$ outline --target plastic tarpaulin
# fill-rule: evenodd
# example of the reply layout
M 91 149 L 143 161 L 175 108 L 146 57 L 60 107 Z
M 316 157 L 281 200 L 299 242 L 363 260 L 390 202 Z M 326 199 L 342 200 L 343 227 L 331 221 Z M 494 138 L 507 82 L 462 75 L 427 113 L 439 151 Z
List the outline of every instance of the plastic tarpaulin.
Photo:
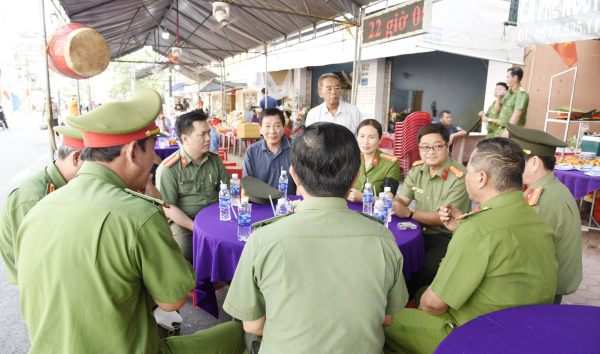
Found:
M 291 80 L 291 70 L 289 70 L 283 83 L 281 89 L 279 89 L 276 83 L 273 79 L 269 73 L 268 76 L 268 90 L 267 92 L 269 97 L 272 97 L 278 100 L 288 95 L 289 88 L 292 83 Z M 261 72 L 248 72 L 248 87 L 256 92 L 260 92 L 265 86 L 265 71 Z
M 197 91 L 202 93 L 220 91 L 221 89 L 221 81 L 216 79 L 214 79 L 203 85 L 201 83 L 201 88 Z M 245 83 L 228 81 L 225 81 L 224 84 L 225 90 L 236 89 L 243 88 L 247 86 Z

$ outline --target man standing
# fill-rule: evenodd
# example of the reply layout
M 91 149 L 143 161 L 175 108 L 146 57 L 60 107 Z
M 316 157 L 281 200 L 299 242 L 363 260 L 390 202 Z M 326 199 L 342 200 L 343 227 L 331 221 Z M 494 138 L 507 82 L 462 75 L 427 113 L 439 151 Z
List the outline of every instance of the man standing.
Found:
M 251 176 L 261 180 L 274 188 L 278 189 L 279 179 L 282 169 L 289 173 L 290 164 L 291 140 L 283 135 L 284 131 L 284 117 L 281 111 L 277 108 L 268 108 L 261 112 L 259 118 L 260 132 L 263 137 L 263 139 L 253 144 L 247 149 L 244 162 L 243 176 Z M 288 185 L 288 195 L 296 195 L 296 185 L 290 177 Z
M 426 290 L 420 299 L 419 309 L 407 309 L 395 315 L 393 325 L 385 329 L 386 339 L 384 353 L 432 353 L 443 339 L 457 327 L 484 314 L 514 307 L 545 304 L 552 304 L 556 285 L 557 265 L 554 255 L 554 232 L 536 212 L 525 201 L 522 194 L 525 157 L 521 148 L 513 141 L 501 137 L 479 141 L 467 167 L 466 184 L 470 199 L 482 205 L 477 210 L 461 216 L 461 210 L 450 204 L 441 207 L 439 215 L 447 228 L 454 231 L 454 235 L 434 281 Z
M 460 127 L 456 125 L 452 124 L 452 117 L 451 113 L 447 110 L 443 110 L 440 114 L 440 123 L 447 127 L 450 133 L 450 136 L 448 144 L 450 147 L 450 153 L 452 150 L 452 145 L 455 138 L 459 136 L 464 136 L 468 133 Z
M 272 96 L 268 96 L 268 99 L 265 105 L 266 91 L 264 87 L 261 91 L 262 95 L 263 98 L 260 100 L 259 105 L 259 110 L 261 111 L 267 108 L 274 108 L 278 106 L 277 101 Z
M 167 312 L 181 308 L 186 300 L 186 294 L 196 285 L 196 276 L 192 267 L 183 257 L 168 228 L 162 207 L 169 208 L 162 201 L 134 191 L 139 190 L 160 199 L 160 194 L 148 181 L 155 154 L 153 148 L 159 130 L 153 122 L 161 109 L 160 95 L 152 89 L 139 89 L 129 101 L 108 103 L 83 116 L 66 118 L 69 125 L 82 129 L 85 146 L 82 157 L 85 162 L 74 180 L 64 187 L 41 200 L 25 218 L 17 236 L 18 275 L 22 314 L 28 326 L 31 345 L 30 353 L 146 353 L 150 354 L 209 353 L 241 353 L 243 349 L 241 325 L 231 322 L 192 335 L 159 339 L 158 327 L 152 312 L 156 306 Z
M 459 163 L 448 156 L 449 130 L 442 124 L 433 123 L 424 126 L 418 131 L 417 140 L 420 151 L 421 161 L 416 161 L 406 178 L 399 195 L 393 200 L 392 213 L 402 218 L 410 218 L 419 222 L 422 227 L 425 243 L 426 267 L 417 274 L 416 281 L 410 289 L 411 296 L 421 287 L 431 284 L 437 272 L 440 263 L 445 254 L 449 243 L 452 237 L 452 231 L 447 229 L 440 219 L 438 212 L 440 206 L 451 203 L 464 213 L 471 211 L 471 201 L 467 193 L 464 176 L 466 169 Z M 416 201 L 414 209 L 408 207 L 412 200 Z
M 15 245 L 19 228 L 25 217 L 28 213 L 43 197 L 64 186 L 75 177 L 83 163 L 81 159 L 81 152 L 84 148 L 81 130 L 66 126 L 62 126 L 55 129 L 63 135 L 63 141 L 56 153 L 57 159 L 37 173 L 23 180 L 18 187 L 11 191 L 4 203 L 0 217 L 0 253 L 3 258 L 8 280 L 12 284 L 18 284 L 15 252 Z
M 487 128 L 487 132 L 486 138 L 493 137 L 498 129 L 499 115 L 495 113 L 495 105 L 497 101 L 500 94 L 504 94 L 508 91 L 508 87 L 505 82 L 500 82 L 496 84 L 494 92 L 494 96 L 496 99 L 490 106 L 486 112 L 480 111 L 478 115 L 480 116 L 483 122 L 488 122 Z
M 521 81 L 523 76 L 523 72 L 521 68 L 517 67 L 513 67 L 507 70 L 507 80 L 506 82 L 509 87 L 507 95 L 499 94 L 494 106 L 494 110 L 499 116 L 498 129 L 496 133 L 496 136 L 508 137 L 508 133 L 505 128 L 506 124 L 510 122 L 511 123 L 521 127 L 524 127 L 526 123 L 529 99 L 529 95 L 521 85 Z
M 363 119 L 362 113 L 355 105 L 340 101 L 341 89 L 341 82 L 335 74 L 332 73 L 322 74 L 318 81 L 318 93 L 320 97 L 324 99 L 324 103 L 310 110 L 306 119 L 306 126 L 318 122 L 331 122 L 342 125 L 349 129 L 353 134 L 357 135 L 357 128 L 359 124 Z
M 77 96 L 73 94 L 72 99 L 68 104 L 70 117 L 71 116 L 78 116 L 79 114 L 79 106 L 77 100 Z
M 352 132 L 341 126 L 330 123 L 316 123 L 297 136 L 292 146 L 290 174 L 298 186 L 304 199 L 296 208 L 295 212 L 254 224 L 255 229 L 244 249 L 223 307 L 225 311 L 242 321 L 246 332 L 263 338 L 259 353 L 381 353 L 384 341 L 383 328 L 391 325 L 392 315 L 402 310 L 408 299 L 402 271 L 403 259 L 392 233 L 375 218 L 349 210 L 345 199 L 358 178 L 360 163 L 360 149 Z
M 508 123 L 507 127 L 511 139 L 519 143 L 525 153 L 526 161 L 523 177 L 523 183 L 529 187 L 524 193 L 526 200 L 533 208 L 556 233 L 555 250 L 555 257 L 558 264 L 558 273 L 556 293 L 554 300 L 554 304 L 561 304 L 562 296 L 573 293 L 577 290 L 583 278 L 582 265 L 582 242 L 581 219 L 578 207 L 569 189 L 555 177 L 553 172 L 556 162 L 555 152 L 557 147 L 567 147 L 566 143 L 545 132 L 537 130 L 524 128 Z
M 165 213 L 168 218 L 173 236 L 179 245 L 186 260 L 193 263 L 192 238 L 194 220 L 197 214 L 204 208 L 218 202 L 218 195 L 221 181 L 229 185 L 229 174 L 218 154 L 210 151 L 211 138 L 208 117 L 200 111 L 195 111 L 180 116 L 175 122 L 176 132 L 182 145 L 180 149 L 165 159 L 157 169 L 157 185 L 162 195 L 163 200 L 171 206 Z

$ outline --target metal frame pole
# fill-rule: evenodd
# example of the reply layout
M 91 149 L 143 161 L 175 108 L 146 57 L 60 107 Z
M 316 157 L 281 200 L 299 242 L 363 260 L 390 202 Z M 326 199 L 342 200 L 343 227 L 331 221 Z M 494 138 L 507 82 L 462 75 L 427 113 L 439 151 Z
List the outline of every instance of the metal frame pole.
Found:
M 266 42 L 264 46 L 265 54 L 265 73 L 264 77 L 265 93 L 265 109 L 268 108 L 268 64 L 267 60 L 268 50 L 268 45 Z
M 172 97 L 172 66 L 171 64 L 169 67 L 169 97 Z
M 91 91 L 90 82 L 89 84 L 90 79 L 89 78 L 86 80 L 88 95 L 88 105 L 89 111 L 92 111 L 92 100 Z
M 52 107 L 50 87 L 49 71 L 48 64 L 47 53 L 44 53 L 43 63 L 44 69 L 44 73 L 46 93 L 46 108 L 48 113 L 48 117 L 46 122 L 48 127 L 51 149 L 51 160 L 54 160 L 54 153 L 57 149 L 55 139 L 54 132 L 51 125 L 52 119 Z M 47 48 L 46 32 L 45 19 L 44 0 L 38 0 L 40 11 L 41 33 L 43 48 Z
M 81 115 L 82 113 L 80 108 L 81 106 L 80 93 L 79 80 L 76 80 L 77 94 L 77 109 L 79 113 L 77 114 Z
M 360 54 L 361 42 L 359 41 L 360 27 L 355 27 L 357 28 L 355 42 L 355 47 L 353 67 L 352 85 L 351 98 L 351 104 L 356 105 L 356 99 L 358 87 L 360 71 L 359 69 L 360 61 Z M 360 23 L 362 20 L 362 7 L 359 11 L 359 15 L 358 19 Z

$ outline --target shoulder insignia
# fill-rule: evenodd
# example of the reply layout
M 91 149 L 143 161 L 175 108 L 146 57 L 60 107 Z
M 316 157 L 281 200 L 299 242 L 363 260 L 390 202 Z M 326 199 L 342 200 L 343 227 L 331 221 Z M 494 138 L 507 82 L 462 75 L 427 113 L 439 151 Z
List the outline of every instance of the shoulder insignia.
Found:
M 464 176 L 464 174 L 458 167 L 454 166 L 450 166 L 450 171 L 455 175 L 457 179 L 459 179 Z
M 395 162 L 399 159 L 397 157 L 386 154 L 380 154 L 380 157 L 387 160 L 394 162 Z M 414 164 L 413 165 L 414 167 Z
M 189 162 L 188 162 L 186 157 L 184 156 L 181 157 L 182 166 L 185 167 L 186 167 Z
M 175 162 L 179 160 L 181 156 L 178 153 L 169 158 L 163 162 L 163 165 L 168 168 L 172 166 Z
M 125 188 L 124 191 L 132 195 L 146 200 L 158 206 L 161 206 L 167 208 L 171 208 L 168 204 L 163 201 L 159 199 L 153 198 L 142 193 L 138 192 Z
M 522 86 L 520 89 L 521 92 L 525 92 L 525 90 Z
M 424 164 L 424 161 L 423 160 L 419 160 L 415 162 L 414 162 L 412 166 L 414 167 L 420 165 Z
M 470 216 L 480 212 L 481 212 L 492 209 L 490 207 L 486 207 L 482 209 L 481 210 L 479 206 L 472 211 L 472 212 L 464 214 L 455 219 L 458 221 L 460 221 Z
M 46 194 L 44 195 L 48 195 L 56 190 L 56 188 L 54 184 L 52 183 L 48 183 L 47 186 Z
M 293 215 L 293 212 L 291 212 L 286 214 L 274 217 L 258 222 L 255 223 L 251 225 L 253 228 L 257 229 L 261 227 L 266 226 L 275 222 L 283 218 Z
M 378 164 L 379 158 L 376 156 L 374 156 L 373 161 L 372 160 L 373 165 L 377 166 Z
M 447 169 L 444 169 L 441 176 L 444 179 L 442 180 L 446 180 L 448 175 L 448 173 Z
M 533 206 L 536 205 L 542 190 L 542 187 L 538 187 L 538 188 L 530 190 L 530 192 L 525 196 L 525 200 L 527 201 L 529 205 Z

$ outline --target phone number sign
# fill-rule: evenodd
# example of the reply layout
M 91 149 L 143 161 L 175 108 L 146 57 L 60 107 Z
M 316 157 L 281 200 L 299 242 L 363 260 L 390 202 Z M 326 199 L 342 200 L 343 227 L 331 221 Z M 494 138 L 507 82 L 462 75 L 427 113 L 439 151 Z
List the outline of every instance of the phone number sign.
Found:
M 363 19 L 362 46 L 364 47 L 426 33 L 430 31 L 432 12 L 432 0 L 417 0 L 410 1 L 388 9 Z

